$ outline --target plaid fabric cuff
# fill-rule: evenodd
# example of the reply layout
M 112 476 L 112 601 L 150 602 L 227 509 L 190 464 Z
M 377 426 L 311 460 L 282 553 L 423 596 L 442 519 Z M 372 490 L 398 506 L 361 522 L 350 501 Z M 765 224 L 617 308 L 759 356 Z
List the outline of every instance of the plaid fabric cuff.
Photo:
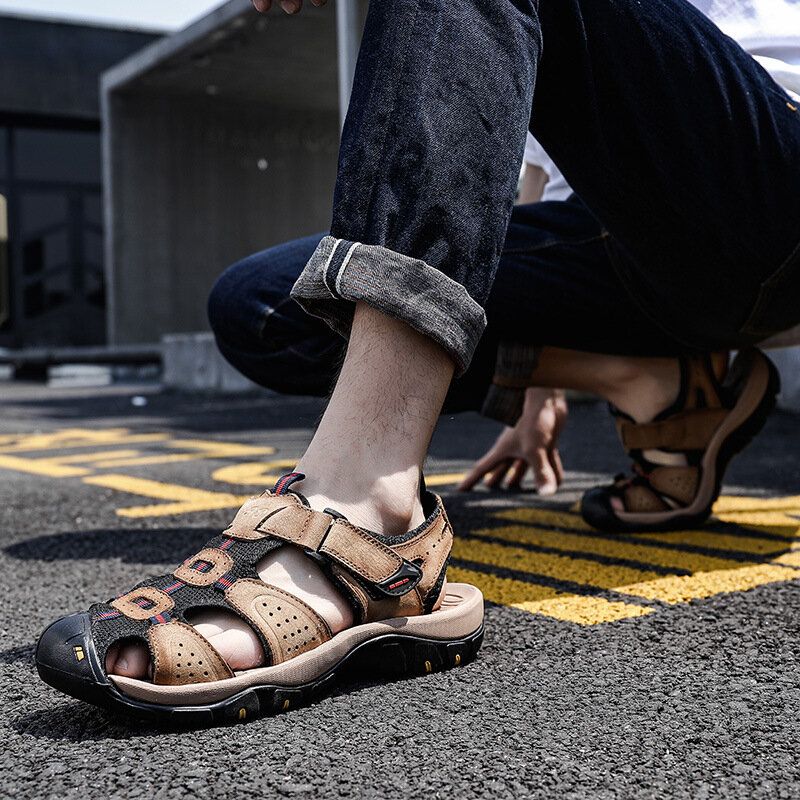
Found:
M 482 414 L 510 426 L 515 425 L 522 413 L 526 389 L 530 387 L 532 374 L 537 365 L 541 347 L 512 343 L 502 343 L 498 349 L 495 376 L 484 401 Z
M 455 362 L 458 376 L 465 372 L 486 325 L 485 311 L 468 293 L 463 286 L 423 261 L 406 256 L 381 246 L 363 244 L 326 236 L 320 243 L 292 289 L 291 295 L 307 312 L 324 320 L 338 333 L 347 338 L 352 322 L 355 302 L 362 301 L 393 318 L 399 319 L 442 346 Z

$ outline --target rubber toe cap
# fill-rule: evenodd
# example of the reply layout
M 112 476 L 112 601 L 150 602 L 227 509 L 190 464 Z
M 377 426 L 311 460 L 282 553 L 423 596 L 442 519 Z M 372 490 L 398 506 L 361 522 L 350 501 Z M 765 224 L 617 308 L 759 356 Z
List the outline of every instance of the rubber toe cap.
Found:
M 107 680 L 99 664 L 91 635 L 91 623 L 87 611 L 63 617 L 52 624 L 42 633 L 36 648 L 35 658 L 38 671 L 43 680 L 60 690 L 72 694 L 71 688 L 75 682 L 106 683 Z

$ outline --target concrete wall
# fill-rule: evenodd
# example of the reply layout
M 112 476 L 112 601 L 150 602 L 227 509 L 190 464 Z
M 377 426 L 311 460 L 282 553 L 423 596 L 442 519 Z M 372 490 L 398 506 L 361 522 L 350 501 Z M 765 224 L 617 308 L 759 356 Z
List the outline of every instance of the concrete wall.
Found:
M 19 114 L 34 114 L 89 119 L 99 119 L 99 75 L 113 65 L 159 38 L 161 34 L 43 20 L 0 15 L 0 112 Z
M 233 0 L 206 19 L 137 55 L 104 77 L 105 167 L 109 344 L 155 342 L 167 334 L 207 330 L 206 301 L 212 284 L 227 265 L 260 249 L 329 227 L 339 139 L 336 57 L 336 28 L 333 8 L 310 9 L 294 20 L 277 13 L 263 20 L 245 0 Z
M 114 97 L 112 115 L 114 123 L 112 203 L 115 209 L 111 243 L 115 264 L 109 288 L 110 343 L 154 342 L 164 334 L 204 330 L 208 327 L 205 310 L 209 290 L 222 270 L 234 261 L 274 244 L 328 227 L 338 142 L 337 113 L 317 114 L 229 107 L 209 99 L 201 102 L 171 98 L 131 95 Z

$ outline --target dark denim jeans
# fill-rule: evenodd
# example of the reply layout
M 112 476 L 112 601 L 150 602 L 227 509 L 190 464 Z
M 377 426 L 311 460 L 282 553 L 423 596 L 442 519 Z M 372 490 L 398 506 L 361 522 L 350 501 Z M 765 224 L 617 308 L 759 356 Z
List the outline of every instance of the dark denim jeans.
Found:
M 580 348 L 596 348 L 606 326 L 627 327 L 611 317 L 628 311 L 610 303 L 605 321 L 593 327 L 578 318 L 587 300 L 577 297 L 607 278 L 651 322 L 687 349 L 709 349 L 747 345 L 800 322 L 800 114 L 789 98 L 754 60 L 689 3 L 678 0 L 372 0 L 342 142 L 331 233 L 319 243 L 294 288 L 293 297 L 346 336 L 356 301 L 365 301 L 419 329 L 448 349 L 461 373 L 468 367 L 482 334 L 511 213 L 515 185 L 528 123 L 585 204 L 584 223 L 593 218 L 598 261 L 604 264 L 598 275 L 558 296 L 564 277 L 535 276 L 545 284 L 540 295 L 518 288 L 530 300 L 517 323 L 540 329 L 539 317 L 558 307 L 564 316 L 553 323 L 581 332 Z M 557 263 L 565 277 L 575 265 Z M 536 235 L 538 249 L 548 240 Z
M 493 376 L 498 344 L 509 341 L 631 355 L 676 355 L 686 348 L 643 314 L 618 277 L 606 249 L 608 235 L 575 196 L 569 201 L 517 206 L 512 215 L 497 275 L 486 304 L 488 325 L 467 371 L 453 382 L 444 411 L 480 410 Z M 323 237 L 320 233 L 255 254 L 229 268 L 217 282 L 209 300 L 209 317 L 222 353 L 238 369 L 257 384 L 285 393 L 324 396 L 330 391 L 346 344 L 325 322 L 304 312 L 290 296 L 291 288 Z

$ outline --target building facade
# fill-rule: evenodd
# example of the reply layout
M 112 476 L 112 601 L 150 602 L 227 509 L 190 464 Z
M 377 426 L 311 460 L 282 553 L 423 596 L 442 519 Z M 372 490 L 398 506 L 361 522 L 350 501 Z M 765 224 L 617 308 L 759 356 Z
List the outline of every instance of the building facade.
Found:
M 99 83 L 102 72 L 160 37 L 159 33 L 0 15 L 0 347 L 103 344 L 106 337 L 106 304 Z

